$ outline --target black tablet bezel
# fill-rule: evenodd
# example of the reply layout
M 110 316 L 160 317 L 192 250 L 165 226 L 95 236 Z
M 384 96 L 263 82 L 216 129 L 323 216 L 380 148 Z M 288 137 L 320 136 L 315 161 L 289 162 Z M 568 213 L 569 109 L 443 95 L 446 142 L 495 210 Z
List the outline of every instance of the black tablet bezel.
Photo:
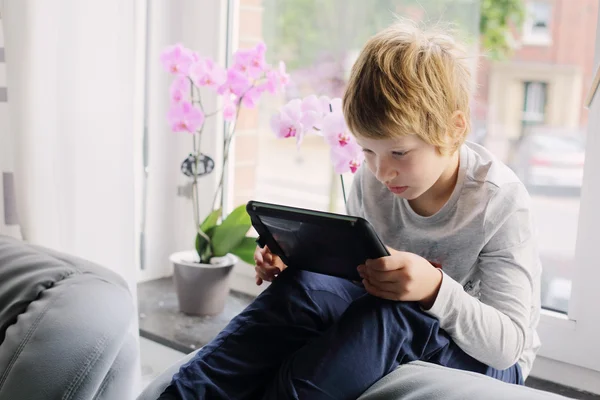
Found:
M 251 219 L 253 227 L 258 233 L 263 244 L 267 245 L 271 251 L 280 256 L 285 264 L 289 267 L 304 269 L 315 272 L 320 272 L 307 266 L 294 265 L 293 260 L 288 259 L 269 231 L 260 220 L 261 216 L 272 217 L 292 221 L 301 221 L 316 224 L 336 224 L 353 230 L 353 234 L 359 234 L 367 247 L 367 251 L 372 258 L 388 256 L 389 252 L 378 236 L 373 227 L 365 218 L 332 213 L 257 201 L 252 200 L 247 203 L 246 209 Z M 335 276 L 353 280 L 361 280 L 355 268 L 347 271 L 341 271 Z

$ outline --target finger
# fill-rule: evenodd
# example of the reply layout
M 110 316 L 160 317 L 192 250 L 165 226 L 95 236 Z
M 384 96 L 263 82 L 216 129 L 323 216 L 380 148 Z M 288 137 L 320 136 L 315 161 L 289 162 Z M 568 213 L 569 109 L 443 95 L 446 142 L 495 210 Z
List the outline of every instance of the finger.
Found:
M 285 269 L 286 268 L 285 264 L 281 258 L 277 255 L 272 254 L 273 258 L 273 259 L 271 264 L 277 267 L 281 270 Z
M 269 252 L 266 252 L 264 255 L 264 263 L 269 265 L 273 265 L 273 254 Z
M 369 278 L 366 278 L 370 285 L 382 291 L 387 292 L 396 293 L 397 297 L 401 297 L 405 290 L 401 283 L 397 282 L 378 282 L 373 280 Z
M 277 267 L 277 266 L 265 263 L 263 265 L 259 266 L 260 269 L 267 274 L 278 274 L 281 272 L 281 268 Z
M 396 285 L 401 281 L 401 277 L 398 270 L 388 271 L 384 271 L 376 270 L 368 268 L 365 268 L 363 273 L 364 277 L 369 279 L 373 283 L 377 282 L 378 283 L 392 283 Z
M 255 271 L 257 276 L 264 281 L 271 281 L 270 275 L 266 273 L 267 272 L 257 266 L 255 269 Z
M 389 300 L 393 300 L 396 301 L 400 300 L 399 295 L 396 293 L 388 291 L 382 290 L 379 288 L 370 283 L 367 279 L 363 279 L 362 283 L 367 291 L 369 293 L 377 297 Z
M 403 268 L 403 263 L 398 258 L 386 257 L 383 257 L 375 259 L 369 259 L 365 262 L 366 268 L 379 271 L 390 271 L 397 270 Z
M 273 267 L 269 268 L 265 266 L 261 267 L 257 266 L 255 269 L 257 273 L 264 281 L 268 281 L 271 282 L 280 272 L 279 268 Z
M 263 280 L 257 275 L 255 279 L 256 279 L 256 285 L 259 286 L 263 283 Z
M 257 265 L 261 265 L 263 262 L 263 257 L 262 250 L 258 245 L 257 247 L 254 254 L 254 258 L 255 262 Z

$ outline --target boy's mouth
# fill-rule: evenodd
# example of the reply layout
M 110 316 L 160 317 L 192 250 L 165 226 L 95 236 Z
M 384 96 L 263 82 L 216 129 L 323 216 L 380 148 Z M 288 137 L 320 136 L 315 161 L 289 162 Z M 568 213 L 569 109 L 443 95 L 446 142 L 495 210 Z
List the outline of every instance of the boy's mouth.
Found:
M 396 194 L 400 194 L 404 192 L 408 187 L 409 186 L 388 186 L 388 188 L 392 193 Z

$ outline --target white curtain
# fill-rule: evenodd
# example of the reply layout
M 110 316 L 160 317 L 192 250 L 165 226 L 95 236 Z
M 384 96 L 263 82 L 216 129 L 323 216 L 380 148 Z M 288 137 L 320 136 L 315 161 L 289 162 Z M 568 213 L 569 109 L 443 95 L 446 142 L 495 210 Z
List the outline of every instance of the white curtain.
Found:
M 14 149 L 13 136 L 9 126 L 8 95 L 6 76 L 4 40 L 4 31 L 2 17 L 0 12 L 0 235 L 6 235 L 18 238 L 21 236 L 16 205 L 14 178 Z
M 180 164 L 192 151 L 192 136 L 184 133 L 172 133 L 166 119 L 166 112 L 169 106 L 169 88 L 173 77 L 165 72 L 159 61 L 161 52 L 168 46 L 179 42 L 196 51 L 202 56 L 209 56 L 223 64 L 225 56 L 225 44 L 227 32 L 227 0 L 183 0 L 163 1 L 148 1 L 147 58 L 147 75 L 146 86 L 147 114 L 146 118 L 148 153 L 147 175 L 140 174 L 139 198 L 140 238 L 140 261 L 142 268 L 140 275 L 141 281 L 172 275 L 172 266 L 169 261 L 169 255 L 176 251 L 193 249 L 195 238 L 191 201 L 187 196 L 189 179 L 180 172 Z M 216 161 L 215 171 L 200 179 L 200 215 L 205 216 L 210 208 L 218 177 L 223 125 L 222 119 L 212 117 L 207 120 L 202 139 L 201 149 Z M 202 98 L 206 110 L 216 110 L 218 106 L 216 97 Z M 146 186 L 145 194 L 143 188 L 144 181 Z
M 2 169 L 12 164 L 18 220 L 24 240 L 93 261 L 122 275 L 128 283 L 135 302 L 137 280 L 134 169 L 136 143 L 141 135 L 135 121 L 141 114 L 137 76 L 142 70 L 138 57 L 136 6 L 142 1 L 104 0 L 4 0 L 1 11 L 4 37 L 5 79 L 8 95 L 8 109 L 0 111 L 3 122 L 7 114 L 11 117 L 0 125 Z M 137 319 L 130 329 L 137 336 Z M 132 382 L 132 387 L 138 389 L 139 382 Z M 3 147 L 7 142 L 13 148 Z
M 8 0 L 3 3 L 3 15 L 7 85 L 9 96 L 10 130 L 14 144 L 14 172 L 19 220 L 24 239 L 89 259 L 120 273 L 131 281 L 135 281 L 134 161 L 134 118 L 136 107 L 134 94 L 135 58 L 135 10 L 133 2 L 114 0 L 103 1 L 65 0 L 51 2 L 31 0 L 20 1 Z
M 158 57 L 165 47 L 179 42 L 220 62 L 224 60 L 227 29 L 227 0 L 126 1 L 120 0 L 3 0 L 3 13 L 7 83 L 9 93 L 10 139 L 14 148 L 13 167 L 20 230 L 25 240 L 89 259 L 121 273 L 131 282 L 171 275 L 170 252 L 193 249 L 195 237 L 190 199 L 185 196 L 188 179 L 180 173 L 180 165 L 192 149 L 191 135 L 171 133 L 166 118 L 172 77 L 163 70 Z M 221 158 L 222 120 L 210 118 L 204 131 L 201 148 L 218 162 Z M 207 215 L 220 170 L 216 169 L 210 176 L 202 178 L 201 215 Z M 202 99 L 207 109 L 215 110 L 218 106 L 214 97 Z M 144 130 L 147 144 L 147 165 L 143 156 Z M 0 150 L 4 164 L 6 150 Z

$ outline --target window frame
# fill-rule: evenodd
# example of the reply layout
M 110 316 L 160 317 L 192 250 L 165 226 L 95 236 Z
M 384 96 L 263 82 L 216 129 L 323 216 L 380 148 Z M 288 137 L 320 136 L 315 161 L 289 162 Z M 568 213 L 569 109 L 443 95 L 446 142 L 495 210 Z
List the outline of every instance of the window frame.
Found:
M 548 360 L 564 363 L 566 371 L 584 368 L 600 382 L 600 346 L 590 346 L 595 340 L 600 329 L 600 314 L 593 305 L 600 303 L 600 292 L 594 283 L 600 282 L 600 268 L 596 267 L 597 248 L 596 227 L 600 225 L 600 209 L 595 205 L 600 204 L 600 144 L 600 101 L 597 97 L 589 107 L 589 118 L 587 130 L 586 157 L 580 203 L 571 296 L 568 312 L 564 314 L 544 309 L 541 314 L 538 331 L 542 344 L 538 356 L 541 365 Z M 535 365 L 532 375 L 551 379 L 552 372 L 551 368 L 540 368 L 536 371 Z M 600 29 L 597 29 L 595 44 L 595 66 L 600 63 Z M 600 388 L 595 385 L 581 388 L 597 392 Z
M 526 15 L 523 27 L 523 32 L 521 41 L 526 45 L 531 46 L 531 45 L 548 46 L 552 44 L 552 25 L 553 5 L 550 0 L 531 0 L 526 5 Z M 535 5 L 545 5 L 549 8 L 549 12 L 546 30 L 545 32 L 536 32 L 534 25 L 537 19 L 535 16 Z

